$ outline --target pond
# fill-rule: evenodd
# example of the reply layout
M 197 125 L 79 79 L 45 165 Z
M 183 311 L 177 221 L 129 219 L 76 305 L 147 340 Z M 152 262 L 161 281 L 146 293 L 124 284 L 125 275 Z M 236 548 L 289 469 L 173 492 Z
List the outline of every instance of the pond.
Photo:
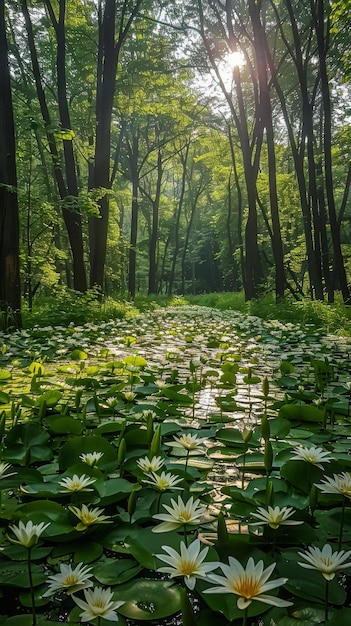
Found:
M 351 485 L 349 445 L 351 390 L 350 338 L 322 334 L 314 328 L 263 320 L 233 311 L 222 312 L 204 307 L 185 306 L 156 310 L 133 318 L 77 327 L 38 328 L 0 336 L 0 437 L 1 541 L 0 564 L 1 593 L 0 623 L 6 626 L 88 621 L 105 623 L 118 617 L 119 624 L 219 624 L 265 624 L 350 623 L 349 582 L 351 524 L 350 513 Z M 76 577 L 76 569 L 88 572 L 77 589 L 63 582 L 63 570 Z M 36 526 L 27 546 L 25 537 L 30 522 Z M 238 585 L 239 571 L 242 579 L 255 580 L 255 584 Z M 327 550 L 332 571 L 324 571 Z M 11 592 L 12 606 L 5 600 Z

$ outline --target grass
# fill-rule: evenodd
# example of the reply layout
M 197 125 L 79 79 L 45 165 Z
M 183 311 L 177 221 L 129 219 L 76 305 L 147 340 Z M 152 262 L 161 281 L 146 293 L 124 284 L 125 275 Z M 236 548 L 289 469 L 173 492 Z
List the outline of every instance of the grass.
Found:
M 36 299 L 32 313 L 23 308 L 23 324 L 25 328 L 30 328 L 36 325 L 43 326 L 67 325 L 72 324 L 77 325 L 89 322 L 97 322 L 112 319 L 120 319 L 132 317 L 144 311 L 165 307 L 193 305 L 210 307 L 221 310 L 234 310 L 261 318 L 265 320 L 276 319 L 282 322 L 298 323 L 303 326 L 312 324 L 326 332 L 347 336 L 351 336 L 351 308 L 344 305 L 341 299 L 337 299 L 333 305 L 307 299 L 298 302 L 288 297 L 276 304 L 273 295 L 268 295 L 250 302 L 245 302 L 243 292 L 237 293 L 214 293 L 191 296 L 173 296 L 157 295 L 149 296 L 138 294 L 133 303 L 119 298 L 108 297 L 100 300 L 93 290 L 83 294 L 66 289 L 50 297 Z

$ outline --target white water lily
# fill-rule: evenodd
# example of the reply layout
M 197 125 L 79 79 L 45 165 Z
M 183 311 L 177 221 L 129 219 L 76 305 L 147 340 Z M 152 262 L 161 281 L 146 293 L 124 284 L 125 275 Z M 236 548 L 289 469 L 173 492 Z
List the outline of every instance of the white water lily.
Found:
M 148 409 L 144 409 L 140 415 L 142 419 L 146 421 L 150 419 L 154 420 L 157 419 L 157 415 L 155 411 Z
M 257 508 L 257 512 L 252 513 L 252 516 L 257 518 L 260 522 L 251 522 L 252 525 L 260 525 L 265 524 L 269 526 L 270 528 L 275 529 L 279 528 L 282 525 L 298 525 L 303 523 L 303 521 L 294 520 L 288 519 L 295 513 L 295 509 L 292 507 L 284 507 L 280 508 L 279 506 L 274 507 L 268 506 L 267 509 L 260 507 Z
M 104 453 L 95 451 L 94 452 L 88 453 L 84 453 L 79 456 L 80 459 L 89 466 L 91 467 L 95 467 L 97 466 L 99 461 L 102 457 Z
M 183 478 L 180 478 L 175 475 L 163 471 L 160 475 L 154 472 L 152 472 L 149 479 L 145 479 L 142 481 L 151 485 L 160 491 L 165 491 L 168 489 L 181 489 L 181 487 L 177 487 L 178 483 L 183 481 Z
M 69 595 L 86 588 L 93 586 L 93 582 L 89 579 L 94 575 L 91 571 L 92 568 L 82 563 L 78 563 L 74 570 L 71 565 L 60 563 L 60 572 L 54 575 L 49 576 L 48 580 L 49 588 L 43 595 L 43 597 L 52 595 L 59 591 L 64 591 Z
M 171 498 L 171 506 L 165 504 L 161 505 L 169 512 L 167 513 L 156 514 L 152 517 L 162 521 L 162 523 L 152 529 L 153 532 L 166 532 L 175 530 L 185 525 L 194 525 L 199 524 L 201 519 L 206 512 L 206 508 L 202 506 L 199 499 L 194 501 L 192 495 L 190 498 L 185 504 L 179 495 L 177 502 Z
M 76 506 L 68 506 L 69 509 L 80 521 L 76 527 L 77 530 L 84 530 L 91 525 L 103 523 L 108 523 L 112 521 L 109 516 L 103 515 L 103 509 L 95 508 L 89 509 L 84 503 L 80 508 Z
M 7 478 L 9 477 L 17 474 L 17 472 L 5 473 L 11 468 L 11 464 L 2 462 L 0 462 L 0 479 L 3 478 Z
M 351 499 L 351 473 L 344 472 L 340 474 L 334 474 L 332 478 L 328 477 L 320 483 L 315 485 L 324 493 L 336 493 Z
M 151 460 L 146 456 L 137 460 L 137 464 L 142 471 L 147 474 L 149 473 L 156 472 L 164 465 L 165 461 L 161 456 L 153 456 Z
M 135 392 L 131 391 L 127 391 L 123 392 L 123 394 L 124 397 L 127 402 L 133 402 L 135 399 L 137 395 Z
M 20 520 L 18 526 L 12 525 L 9 526 L 10 530 L 16 535 L 17 540 L 9 538 L 12 543 L 20 544 L 26 548 L 29 549 L 36 545 L 41 535 L 50 524 L 42 522 L 38 524 L 33 524 L 33 522 L 29 521 L 25 524 Z
M 187 434 L 183 434 L 178 437 L 174 437 L 174 440 L 166 444 L 175 447 L 182 448 L 188 451 L 196 450 L 202 447 L 204 442 L 208 438 L 201 438 L 194 434 L 189 433 Z
M 321 469 L 323 469 L 323 463 L 329 463 L 332 458 L 329 452 L 324 450 L 320 447 L 310 446 L 299 446 L 294 449 L 294 454 L 291 458 L 291 460 L 299 460 L 307 462 L 312 464 Z
M 63 491 L 73 492 L 84 491 L 94 491 L 87 487 L 96 482 L 96 478 L 90 478 L 84 474 L 80 476 L 74 474 L 72 478 L 68 477 L 63 478 L 59 483 L 64 489 Z
M 76 603 L 83 611 L 80 615 L 80 620 L 83 622 L 88 622 L 97 618 L 102 618 L 109 621 L 118 621 L 118 616 L 115 610 L 124 604 L 124 601 L 113 601 L 113 593 L 110 588 L 95 587 L 93 590 L 89 589 L 84 589 L 85 601 L 73 595 L 73 598 Z
M 256 565 L 252 557 L 249 558 L 245 569 L 238 560 L 233 557 L 229 556 L 229 565 L 218 563 L 223 572 L 224 576 L 213 574 L 208 574 L 208 580 L 219 585 L 205 590 L 205 593 L 232 593 L 238 596 L 237 605 L 239 609 L 244 610 L 250 605 L 253 600 L 280 607 L 286 607 L 291 605 L 292 603 L 270 595 L 267 595 L 266 592 L 281 586 L 287 582 L 288 578 L 279 578 L 268 582 L 268 579 L 271 575 L 275 567 L 275 562 L 265 569 L 262 559 Z
M 298 555 L 303 558 L 307 562 L 299 562 L 299 565 L 304 568 L 317 570 L 322 573 L 323 576 L 328 582 L 334 578 L 337 571 L 351 567 L 351 561 L 346 562 L 351 556 L 351 550 L 347 551 L 337 551 L 333 552 L 332 548 L 329 544 L 325 544 L 322 549 L 317 547 L 311 546 L 304 552 L 298 552 Z
M 211 562 L 205 563 L 203 562 L 208 553 L 209 547 L 200 550 L 200 539 L 196 539 L 187 547 L 183 541 L 180 544 L 180 554 L 170 546 L 162 546 L 162 549 L 168 554 L 155 554 L 156 557 L 169 565 L 157 568 L 157 572 L 169 573 L 171 578 L 178 577 L 184 577 L 184 581 L 187 587 L 193 591 L 197 578 L 205 579 L 208 572 L 213 570 L 218 566 L 218 562 Z

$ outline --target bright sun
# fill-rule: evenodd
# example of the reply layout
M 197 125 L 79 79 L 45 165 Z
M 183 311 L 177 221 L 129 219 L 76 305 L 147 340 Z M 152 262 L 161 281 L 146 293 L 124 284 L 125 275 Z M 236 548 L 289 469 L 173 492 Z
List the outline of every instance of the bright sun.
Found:
M 240 51 L 232 51 L 226 55 L 225 60 L 226 64 L 233 68 L 236 66 L 240 67 L 245 63 L 245 59 L 243 53 Z

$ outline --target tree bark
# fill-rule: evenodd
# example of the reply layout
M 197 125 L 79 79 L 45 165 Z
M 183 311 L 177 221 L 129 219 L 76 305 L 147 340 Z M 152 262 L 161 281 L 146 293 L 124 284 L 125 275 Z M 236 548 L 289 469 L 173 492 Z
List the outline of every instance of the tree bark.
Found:
M 154 199 L 152 201 L 152 217 L 151 232 L 149 244 L 149 271 L 148 294 L 157 294 L 157 260 L 156 256 L 158 235 L 159 213 L 159 208 L 161 193 L 161 185 L 163 173 L 161 150 L 159 148 L 157 159 L 157 172 L 156 191 Z
M 21 323 L 20 306 L 21 293 L 20 288 L 19 253 L 19 217 L 17 187 L 16 157 L 15 134 L 8 57 L 8 49 L 6 36 L 5 13 L 5 0 L 0 0 L 0 82 L 1 86 L 0 93 L 0 269 L 0 311 L 4 312 L 0 319 L 1 328 L 6 330 L 13 326 L 19 327 Z
M 344 302 L 351 305 L 350 291 L 348 285 L 344 261 L 341 248 L 340 235 L 340 227 L 337 218 L 335 205 L 333 179 L 332 162 L 332 115 L 329 84 L 326 57 L 329 35 L 329 14 L 330 8 L 329 4 L 325 7 L 324 0 L 317 0 L 317 2 L 310 0 L 312 14 L 316 31 L 321 82 L 321 87 L 324 115 L 324 159 L 325 181 L 327 201 L 331 232 L 333 247 L 335 272 L 338 278 Z M 325 34 L 325 23 L 328 31 Z
M 104 9 L 102 0 L 99 0 L 98 10 L 99 32 L 97 74 L 96 117 L 96 129 L 93 184 L 93 188 L 109 190 L 111 186 L 110 165 L 111 137 L 111 127 L 116 75 L 120 52 L 133 21 L 138 13 L 143 0 L 136 0 L 134 6 L 131 10 L 128 0 L 118 3 L 114 0 L 105 0 Z M 89 219 L 90 263 L 90 287 L 96 286 L 103 292 L 105 260 L 106 261 L 107 242 L 109 211 L 109 199 L 107 191 L 99 202 L 100 218 L 93 217 Z M 119 17 L 119 30 L 116 38 L 117 5 L 122 5 Z
M 27 4 L 27 0 L 20 0 L 26 28 L 34 78 L 36 87 L 37 95 L 42 117 L 44 122 L 48 145 L 52 160 L 57 189 L 61 200 L 64 201 L 70 193 L 64 178 L 61 161 L 58 151 L 55 137 L 52 128 L 52 122 L 42 82 L 35 44 L 33 29 Z M 65 207 L 63 201 L 62 210 L 62 214 L 66 228 L 72 253 L 73 275 L 73 285 L 76 290 L 85 292 L 86 288 L 86 280 L 84 262 L 84 251 L 82 231 L 81 216 Z M 64 52 L 64 46 L 61 45 L 60 57 Z
M 271 103 L 269 89 L 267 71 L 267 62 L 265 52 L 265 39 L 266 37 L 262 23 L 260 13 L 262 2 L 256 2 L 253 0 L 249 0 L 249 10 L 253 28 L 254 40 L 253 40 L 256 56 L 257 72 L 260 91 L 260 98 L 258 114 L 266 130 L 268 161 L 270 206 L 272 226 L 272 248 L 275 265 L 275 290 L 277 299 L 284 298 L 285 280 L 283 244 L 281 234 L 277 188 L 277 173 L 274 140 L 274 134 Z

